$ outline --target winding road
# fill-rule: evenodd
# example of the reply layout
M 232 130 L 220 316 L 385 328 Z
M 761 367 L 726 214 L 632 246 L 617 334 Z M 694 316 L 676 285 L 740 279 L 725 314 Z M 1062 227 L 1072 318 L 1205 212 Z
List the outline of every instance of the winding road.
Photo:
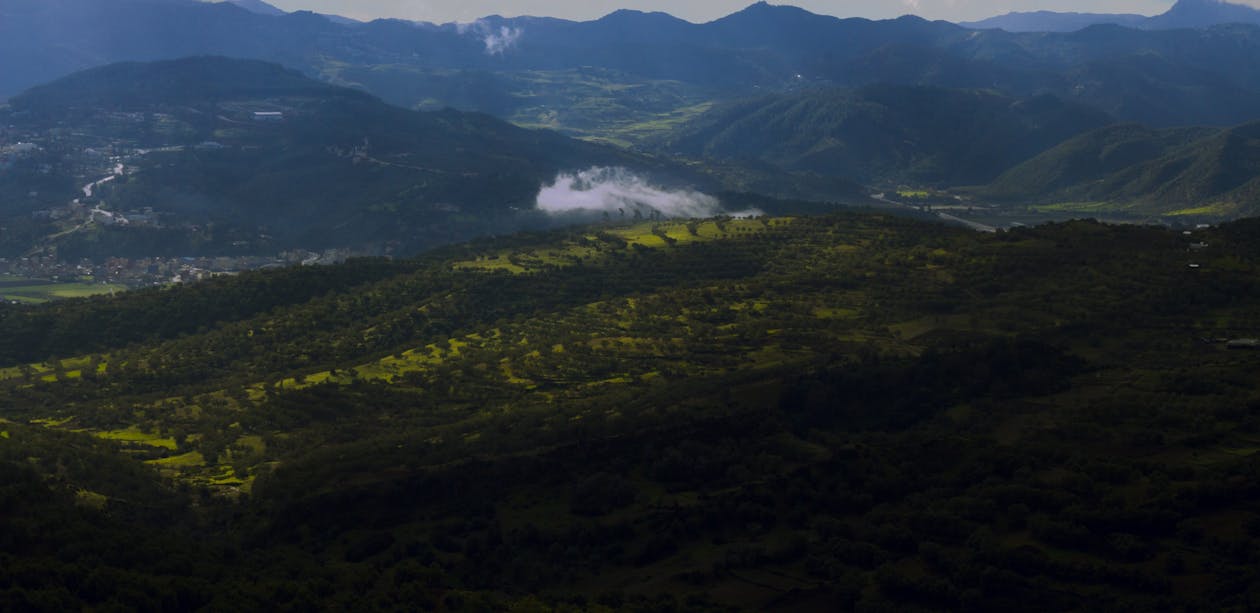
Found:
M 997 232 L 998 228 L 988 225 L 964 219 L 948 213 L 936 211 L 935 215 L 945 221 L 963 225 L 975 231 L 993 233 Z M 894 206 L 909 209 L 918 210 L 918 207 L 888 199 L 883 192 L 871 195 L 872 199 Z

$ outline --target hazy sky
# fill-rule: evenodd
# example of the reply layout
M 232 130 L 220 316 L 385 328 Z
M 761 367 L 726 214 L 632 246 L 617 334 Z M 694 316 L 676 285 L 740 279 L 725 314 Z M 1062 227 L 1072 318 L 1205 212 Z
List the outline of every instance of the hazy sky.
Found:
M 479 17 L 495 14 L 510 16 L 526 15 L 551 16 L 582 20 L 595 19 L 621 7 L 647 11 L 664 11 L 691 21 L 706 22 L 739 10 L 750 4 L 753 0 L 411 0 L 269 0 L 273 4 L 285 10 L 310 10 L 362 19 L 392 17 L 431 22 L 471 21 Z M 1052 10 L 1063 11 L 1156 14 L 1168 9 L 1174 0 L 799 0 L 791 2 L 775 1 L 774 4 L 793 4 L 817 13 L 848 17 L 889 18 L 911 13 L 928 18 L 954 21 L 979 19 L 1012 11 Z M 1237 2 L 1260 6 L 1260 0 L 1233 0 Z

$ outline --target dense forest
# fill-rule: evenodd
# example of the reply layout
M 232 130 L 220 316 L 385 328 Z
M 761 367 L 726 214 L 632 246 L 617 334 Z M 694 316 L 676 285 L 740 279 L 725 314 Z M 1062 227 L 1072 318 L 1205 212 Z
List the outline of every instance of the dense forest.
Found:
M 762 610 L 1246 610 L 1259 600 L 1260 458 L 1260 356 L 1246 340 L 1260 336 L 1260 230 L 1254 220 L 1192 230 L 1071 222 L 985 234 L 879 213 L 618 224 L 478 240 L 413 259 L 263 271 L 203 283 L 0 311 L 0 608 L 8 610 L 235 610 L 246 609 L 671 611 Z

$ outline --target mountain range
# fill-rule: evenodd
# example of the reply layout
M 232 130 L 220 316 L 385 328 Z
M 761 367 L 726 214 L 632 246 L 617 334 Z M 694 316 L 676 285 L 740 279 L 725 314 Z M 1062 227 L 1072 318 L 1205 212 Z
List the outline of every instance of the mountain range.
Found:
M 576 140 L 549 130 L 520 128 L 485 114 L 452 110 L 414 111 L 392 106 L 364 92 L 309 79 L 296 71 L 265 62 L 211 56 L 145 63 L 120 63 L 83 71 L 15 96 L 0 111 L 0 123 L 34 149 L 10 168 L 0 168 L 0 218 L 14 219 L 89 218 L 93 221 L 51 223 L 42 233 L 51 241 L 9 238 L 0 254 L 25 255 L 39 244 L 69 258 L 220 253 L 268 253 L 300 247 L 313 249 L 390 244 L 407 253 L 482 235 L 545 227 L 582 217 L 580 213 L 537 209 L 541 190 L 547 185 L 570 185 L 555 195 L 623 216 L 722 213 L 719 201 L 701 192 L 747 191 L 831 201 L 866 201 L 863 189 L 840 173 L 800 175 L 794 169 L 736 162 L 691 165 L 607 145 Z M 165 221 L 132 228 L 127 216 Z
M 961 26 L 978 29 L 1000 29 L 1012 32 L 1071 32 L 1093 25 L 1108 24 L 1140 29 L 1159 30 L 1186 28 L 1199 28 L 1228 23 L 1260 24 L 1260 11 L 1250 6 L 1219 0 L 1178 0 L 1167 12 L 1151 17 L 1131 14 L 1063 13 L 1050 11 L 1014 12 L 974 22 L 961 22 Z
M 450 110 L 420 112 L 394 107 L 366 93 L 307 78 L 297 71 L 258 61 L 205 57 L 153 63 L 123 63 L 85 71 L 15 96 L 0 113 L 5 124 L 45 148 L 32 162 L 0 173 L 0 213 L 10 221 L 4 256 L 51 249 L 62 257 L 269 253 L 299 247 L 311 249 L 373 245 L 408 253 L 475 236 L 550 226 L 562 220 L 536 210 L 541 188 L 592 170 L 595 183 L 583 187 L 620 190 L 641 181 L 679 190 L 699 189 L 714 194 L 736 191 L 855 203 L 867 202 L 861 185 L 965 188 L 965 196 L 1002 209 L 1032 207 L 1060 214 L 1096 214 L 1151 217 L 1181 215 L 1217 219 L 1253 214 L 1260 198 L 1250 178 L 1260 174 L 1260 159 L 1246 148 L 1251 127 L 1163 129 L 1121 124 L 1095 109 L 1048 94 L 1020 99 L 991 91 L 882 84 L 853 89 L 813 89 L 717 105 L 642 145 L 650 154 L 571 139 L 552 131 L 522 129 L 487 115 Z M 86 209 L 103 204 L 120 217 L 160 218 L 155 227 L 30 220 L 83 198 L 80 185 L 101 177 L 83 173 L 94 150 L 115 152 L 128 171 L 96 185 L 79 209 L 68 209 L 72 220 L 98 215 Z M 604 175 L 598 168 L 623 168 L 626 176 Z M 745 199 L 727 193 L 735 210 Z M 793 204 L 778 212 L 814 210 Z
M 137 162 L 138 172 L 102 186 L 96 195 L 125 211 L 167 206 L 190 222 L 214 222 L 219 243 L 320 246 L 376 236 L 416 247 L 520 226 L 541 186 L 561 175 L 599 167 L 625 167 L 669 184 L 798 198 L 862 200 L 859 184 L 973 187 L 999 205 L 1059 206 L 1067 202 L 1101 202 L 1144 214 L 1202 210 L 1231 216 L 1251 210 L 1248 189 L 1213 179 L 1212 147 L 1188 147 L 1180 182 L 1205 189 L 1164 188 L 1152 181 L 1098 183 L 1125 188 L 1071 188 L 1073 173 L 1054 170 L 1055 146 L 1112 123 L 1138 123 L 1156 131 L 1189 125 L 1231 130 L 1260 118 L 1260 26 L 1239 23 L 1167 30 L 1094 25 L 1075 32 L 1025 33 L 971 29 L 912 17 L 883 21 L 835 18 L 762 2 L 711 23 L 694 24 L 663 14 L 620 10 L 590 23 L 527 17 L 439 25 L 388 20 L 354 24 L 307 12 L 284 13 L 257 6 L 177 0 L 13 0 L 0 7 L 0 57 L 15 68 L 0 75 L 0 87 L 113 58 L 147 59 L 221 52 L 286 65 L 281 92 L 257 87 L 257 64 L 236 74 L 231 62 L 189 61 L 97 69 L 10 97 L 13 125 L 49 130 L 57 122 L 78 126 L 80 134 L 110 134 L 150 153 Z M 24 175 L 0 176 L 6 211 L 32 215 L 75 197 L 84 176 L 28 164 Z M 1164 19 L 1190 20 L 1237 7 L 1183 0 Z M 1050 193 L 1026 189 L 1013 176 L 1061 176 Z M 250 109 L 271 109 L 288 117 L 276 126 L 244 121 Z M 118 115 L 144 113 L 142 125 L 119 125 Z M 67 253 L 98 252 L 97 246 L 63 244 Z
M 388 241 L 408 243 L 408 250 L 496 231 L 546 223 L 545 216 L 532 210 L 538 190 L 562 172 L 574 172 L 594 166 L 622 167 L 654 175 L 661 180 L 704 180 L 696 173 L 609 147 L 573 140 L 552 132 L 521 129 L 486 115 L 454 111 L 418 112 L 390 106 L 363 92 L 317 82 L 277 65 L 254 61 L 208 57 L 149 63 L 122 63 L 85 71 L 11 98 L 5 123 L 27 132 L 52 153 L 68 144 L 43 135 L 66 128 L 84 134 L 69 145 L 72 152 L 93 148 L 123 156 L 129 172 L 99 186 L 91 196 L 118 211 L 149 209 L 178 218 L 179 225 L 210 224 L 220 228 L 215 243 L 234 242 L 255 252 L 306 244 L 315 248 Z M 100 242 L 121 228 L 103 229 L 104 237 L 88 232 L 65 234 L 60 240 L 63 253 L 77 253 L 76 241 Z M 33 202 L 24 198 L 3 202 L 4 214 L 26 214 Z M 205 250 L 175 236 L 163 251 L 191 253 Z M 111 247 L 124 255 L 153 244 L 127 244 L 120 236 Z M 0 175 L 0 184 L 24 180 L 24 174 Z M 63 204 L 77 194 L 61 193 Z
M 12 0 L 0 8 L 0 61 L 10 68 L 0 75 L 0 96 L 10 95 L 77 70 L 111 62 L 165 59 L 195 55 L 227 55 L 275 62 L 336 83 L 364 88 L 405 107 L 475 104 L 480 97 L 500 101 L 488 110 L 520 122 L 525 109 L 533 118 L 547 111 L 534 102 L 539 92 L 569 89 L 578 78 L 557 78 L 585 68 L 604 71 L 602 86 L 610 92 L 668 82 L 684 94 L 673 111 L 693 107 L 697 100 L 728 100 L 818 86 L 858 87 L 876 83 L 993 89 L 1017 98 L 1052 93 L 1066 100 L 1093 106 L 1120 119 L 1162 126 L 1198 124 L 1231 125 L 1254 119 L 1260 96 L 1260 67 L 1252 50 L 1260 43 L 1260 27 L 1234 24 L 1195 29 L 1137 30 L 1102 25 L 1072 33 L 1012 33 L 999 30 L 978 30 L 911 17 L 882 21 L 819 16 L 794 7 L 759 4 L 710 23 L 694 24 L 665 15 L 621 10 L 598 20 L 582 23 L 548 18 L 488 18 L 469 24 L 422 24 L 392 20 L 350 24 L 307 12 L 278 15 L 257 14 L 233 5 L 145 0 Z M 1169 14 L 1197 16 L 1192 3 Z M 439 87 L 407 87 L 408 82 L 443 84 Z

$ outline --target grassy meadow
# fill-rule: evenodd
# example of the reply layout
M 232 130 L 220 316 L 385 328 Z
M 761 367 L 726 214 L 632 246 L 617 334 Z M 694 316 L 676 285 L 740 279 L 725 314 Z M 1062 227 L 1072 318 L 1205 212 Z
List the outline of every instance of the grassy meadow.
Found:
M 78 298 L 118 293 L 127 289 L 124 285 L 77 281 L 60 281 L 24 278 L 25 277 L 0 276 L 0 301 L 8 301 L 26 304 L 40 304 L 59 299 Z

